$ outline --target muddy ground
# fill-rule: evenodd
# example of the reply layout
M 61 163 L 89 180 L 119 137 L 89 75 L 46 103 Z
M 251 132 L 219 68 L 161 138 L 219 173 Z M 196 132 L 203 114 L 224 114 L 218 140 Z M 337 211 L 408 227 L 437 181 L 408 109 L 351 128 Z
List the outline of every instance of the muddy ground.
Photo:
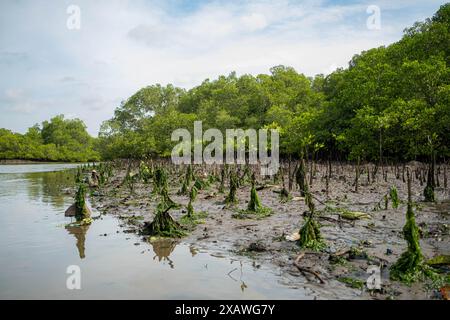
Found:
M 379 172 L 375 180 L 369 183 L 364 173 L 360 176 L 358 192 L 354 192 L 355 168 L 350 165 L 333 165 L 328 195 L 325 190 L 326 165 L 317 165 L 311 188 L 316 199 L 316 208 L 321 214 L 321 231 L 328 248 L 323 252 L 314 252 L 300 249 L 296 243 L 286 240 L 285 236 L 298 231 L 304 222 L 303 215 L 307 208 L 296 187 L 291 192 L 292 200 L 282 203 L 277 192 L 281 189 L 281 185 L 270 180 L 258 180 L 260 185 L 267 184 L 258 194 L 263 205 L 272 209 L 274 214 L 262 219 L 236 219 L 231 217 L 237 210 L 246 208 L 250 195 L 250 185 L 245 185 L 238 190 L 239 204 L 234 208 L 226 208 L 223 203 L 227 190 L 223 194 L 217 191 L 219 182 L 212 184 L 208 189 L 200 191 L 193 205 L 196 211 L 207 211 L 208 217 L 185 237 L 174 241 L 184 242 L 209 251 L 215 256 L 229 256 L 249 260 L 255 268 L 265 265 L 273 269 L 280 277 L 280 282 L 292 288 L 304 288 L 311 292 L 311 297 L 319 299 L 442 299 L 440 291 L 432 288 L 426 283 L 417 283 L 410 286 L 389 280 L 389 268 L 407 247 L 402 235 L 402 229 L 405 222 L 407 191 L 402 175 L 397 175 L 394 167 L 387 167 L 387 182 Z M 92 194 L 91 199 L 92 205 L 100 212 L 118 216 L 123 222 L 125 232 L 138 233 L 144 222 L 152 220 L 158 198 L 151 196 L 152 184 L 135 183 L 133 193 L 122 183 L 126 172 L 124 167 L 115 169 L 113 177 L 107 183 Z M 436 191 L 437 203 L 423 203 L 423 185 L 413 176 L 412 189 L 417 223 L 421 232 L 421 245 L 424 256 L 430 258 L 443 254 L 450 255 L 449 215 L 450 209 L 450 190 L 444 188 L 442 180 Z M 179 209 L 173 209 L 170 214 L 178 220 L 185 212 L 189 197 L 176 195 L 181 185 L 181 178 L 172 178 L 170 194 L 173 200 L 183 206 Z M 373 264 L 381 267 L 381 290 L 369 290 L 365 283 L 369 275 L 366 270 Z M 338 211 L 332 208 L 337 208 L 368 213 L 371 218 L 352 221 L 341 219 Z M 394 210 L 390 202 L 386 211 L 384 197 L 394 184 L 397 188 L 401 204 Z M 320 277 L 308 272 L 301 272 L 293 263 L 302 252 L 307 252 L 298 262 L 301 267 L 315 272 Z M 359 254 L 341 254 L 352 248 L 358 248 Z M 144 237 L 139 237 L 144 241 L 149 241 Z

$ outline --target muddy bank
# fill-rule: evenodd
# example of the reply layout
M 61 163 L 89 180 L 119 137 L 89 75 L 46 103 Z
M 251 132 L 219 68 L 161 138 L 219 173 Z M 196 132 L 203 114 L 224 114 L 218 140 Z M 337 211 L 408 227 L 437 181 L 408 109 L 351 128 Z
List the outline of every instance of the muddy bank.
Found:
M 185 237 L 176 241 L 195 245 L 211 252 L 217 256 L 231 256 L 237 259 L 249 261 L 256 267 L 264 265 L 278 272 L 282 284 L 294 288 L 303 288 L 311 292 L 311 298 L 324 299 L 434 299 L 441 298 L 439 291 L 431 288 L 425 283 L 419 283 L 409 286 L 389 280 L 389 268 L 406 248 L 402 233 L 406 209 L 406 184 L 395 167 L 386 168 L 386 173 L 373 177 L 361 175 L 357 193 L 354 184 L 354 166 L 338 165 L 333 170 L 334 174 L 328 182 L 328 196 L 326 190 L 326 168 L 318 165 L 312 179 L 311 189 L 316 200 L 316 206 L 321 215 L 321 231 L 328 248 L 322 252 L 302 251 L 295 242 L 286 241 L 286 236 L 298 231 L 304 221 L 303 214 L 307 209 L 299 191 L 294 188 L 291 192 L 292 200 L 281 202 L 277 191 L 281 190 L 281 182 L 260 180 L 266 187 L 258 191 L 263 206 L 271 208 L 274 214 L 262 219 L 236 219 L 232 217 L 239 209 L 246 209 L 250 196 L 250 185 L 241 186 L 237 191 L 238 203 L 235 208 L 227 208 L 223 203 L 227 193 L 218 192 L 219 182 L 214 183 L 204 190 L 200 190 L 194 205 L 194 211 L 206 211 L 208 216 Z M 107 183 L 91 194 L 91 202 L 96 209 L 103 213 L 119 216 L 127 233 L 138 233 L 145 222 L 152 221 L 158 199 L 151 194 L 152 185 L 137 181 L 131 190 L 123 182 L 127 168 L 116 167 L 113 175 Z M 437 204 L 422 202 L 424 183 L 415 178 L 412 188 L 417 222 L 420 228 L 422 251 L 426 258 L 450 254 L 450 241 L 448 221 L 450 208 L 449 191 L 442 186 L 436 188 Z M 170 175 L 170 197 L 182 207 L 171 210 L 172 217 L 178 219 L 185 214 L 189 197 L 176 195 L 181 186 L 182 172 Z M 380 266 L 382 290 L 368 290 L 365 283 L 369 275 L 366 270 L 373 265 Z M 396 186 L 401 204 L 394 210 L 390 202 L 385 208 L 385 196 L 392 186 Z M 360 211 L 368 214 L 367 218 L 353 221 L 341 219 L 342 210 Z M 141 236 L 142 241 L 148 240 Z

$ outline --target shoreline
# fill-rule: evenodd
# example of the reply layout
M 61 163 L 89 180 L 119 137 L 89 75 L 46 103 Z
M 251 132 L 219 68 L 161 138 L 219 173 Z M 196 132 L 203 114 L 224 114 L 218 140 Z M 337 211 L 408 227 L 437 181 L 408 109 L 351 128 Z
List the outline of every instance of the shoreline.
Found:
M 77 164 L 94 163 L 92 162 L 91 161 L 85 162 L 78 162 L 60 161 L 40 160 L 33 160 L 13 159 L 0 159 L 0 165 L 16 165 L 37 164 Z M 96 160 L 95 164 L 97 164 L 101 162 L 97 161 Z

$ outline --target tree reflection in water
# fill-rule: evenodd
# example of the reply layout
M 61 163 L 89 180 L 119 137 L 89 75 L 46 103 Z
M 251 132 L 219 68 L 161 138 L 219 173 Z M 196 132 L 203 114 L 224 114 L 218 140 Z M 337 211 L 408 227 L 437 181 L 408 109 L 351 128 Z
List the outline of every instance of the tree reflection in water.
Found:
M 31 182 L 27 184 L 29 197 L 35 201 L 40 201 L 51 204 L 55 209 L 59 210 L 64 209 L 68 195 L 72 197 L 73 190 L 72 190 L 74 183 L 74 169 L 67 169 L 69 170 L 50 172 L 37 172 L 25 173 L 24 177 Z
M 176 240 L 170 239 L 158 239 L 156 240 L 152 240 L 150 243 L 152 247 L 155 254 L 153 258 L 154 261 L 157 257 L 159 262 L 164 261 L 168 261 L 169 266 L 173 269 L 174 267 L 173 261 L 169 258 L 170 255 L 174 250 L 178 243 Z
M 86 258 L 85 257 L 85 246 L 86 234 L 90 226 L 91 225 L 84 225 L 80 226 L 74 225 L 66 225 L 65 228 L 68 232 L 70 234 L 74 235 L 76 239 L 76 246 L 78 250 L 79 256 L 82 259 Z

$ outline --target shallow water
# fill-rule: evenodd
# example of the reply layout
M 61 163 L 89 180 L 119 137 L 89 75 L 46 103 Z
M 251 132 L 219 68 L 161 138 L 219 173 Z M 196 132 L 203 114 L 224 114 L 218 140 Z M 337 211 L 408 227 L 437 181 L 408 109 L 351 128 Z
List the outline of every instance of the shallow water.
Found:
M 81 227 L 67 226 L 71 219 L 64 216 L 64 211 L 73 202 L 73 173 L 64 169 L 72 168 L 76 165 L 58 164 L 35 164 L 31 165 L 0 165 L 0 299 L 80 299 L 103 298 L 136 299 L 272 299 L 313 298 L 312 294 L 302 289 L 293 289 L 282 284 L 276 270 L 270 270 L 265 267 L 255 267 L 247 260 L 240 261 L 227 257 L 220 257 L 204 249 L 170 241 L 151 244 L 142 242 L 136 235 L 124 233 L 115 217 L 94 212 L 98 218 L 89 226 Z M 68 277 L 67 268 L 72 265 L 79 266 L 81 271 L 81 290 L 68 290 L 66 284 Z

